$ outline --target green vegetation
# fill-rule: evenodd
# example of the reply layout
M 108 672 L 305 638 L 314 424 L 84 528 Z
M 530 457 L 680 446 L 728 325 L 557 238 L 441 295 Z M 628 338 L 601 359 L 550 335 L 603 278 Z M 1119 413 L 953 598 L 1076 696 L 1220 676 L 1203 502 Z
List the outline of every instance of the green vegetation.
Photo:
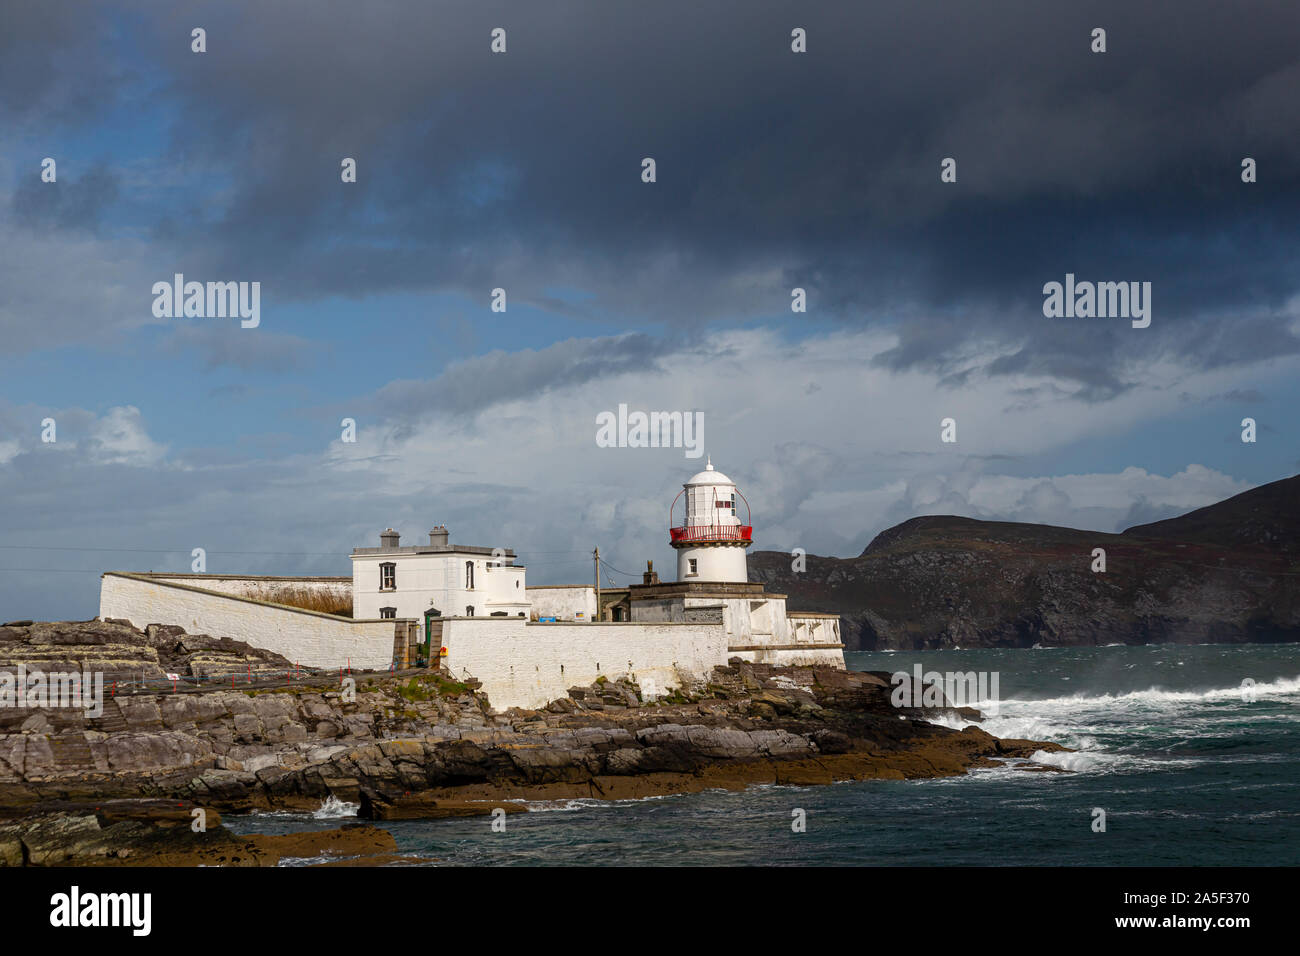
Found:
M 395 689 L 399 696 L 411 702 L 427 701 L 440 697 L 456 697 L 470 691 L 466 684 L 449 679 L 436 674 L 425 676 L 413 677 L 404 685 L 399 683 Z

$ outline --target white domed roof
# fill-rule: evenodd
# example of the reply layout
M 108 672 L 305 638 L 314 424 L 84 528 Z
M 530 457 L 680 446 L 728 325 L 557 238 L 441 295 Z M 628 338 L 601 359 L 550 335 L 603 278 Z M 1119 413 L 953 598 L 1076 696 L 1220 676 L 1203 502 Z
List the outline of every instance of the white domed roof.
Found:
M 724 485 L 735 486 L 735 482 L 722 473 L 713 468 L 710 457 L 707 462 L 706 469 L 696 474 L 685 483 L 685 487 L 704 485 Z

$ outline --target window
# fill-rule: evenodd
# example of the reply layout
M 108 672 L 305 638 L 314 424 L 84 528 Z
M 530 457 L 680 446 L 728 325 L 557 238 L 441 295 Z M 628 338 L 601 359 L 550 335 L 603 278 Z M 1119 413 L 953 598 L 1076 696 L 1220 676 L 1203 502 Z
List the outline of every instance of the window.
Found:
M 395 563 L 390 562 L 380 563 L 380 572 L 381 576 L 380 585 L 380 590 L 395 590 Z
M 466 561 L 466 589 L 470 590 L 474 589 L 474 561 Z
M 697 559 L 688 559 L 688 573 L 693 575 L 697 573 Z
M 380 610 L 380 618 L 395 618 L 396 614 L 396 607 L 382 607 Z
M 466 606 L 466 617 L 474 617 L 474 606 Z

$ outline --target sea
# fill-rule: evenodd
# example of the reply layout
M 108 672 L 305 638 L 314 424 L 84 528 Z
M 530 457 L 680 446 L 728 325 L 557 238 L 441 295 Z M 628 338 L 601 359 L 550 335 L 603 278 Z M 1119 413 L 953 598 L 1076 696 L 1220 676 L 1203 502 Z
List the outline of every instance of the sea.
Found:
M 1300 866 L 1300 645 L 1177 645 L 847 653 L 846 662 L 853 670 L 996 673 L 999 700 L 980 726 L 997 736 L 1056 742 L 1072 749 L 941 779 L 851 782 L 811 787 L 768 786 L 615 802 L 582 799 L 530 805 L 531 813 L 507 815 L 494 831 L 490 817 L 381 823 L 396 839 L 399 853 L 439 866 L 529 866 L 854 865 L 909 866 Z M 331 800 L 314 814 L 267 813 L 223 818 L 236 832 L 277 833 L 336 827 L 355 815 L 356 806 Z M 281 865 L 308 865 L 319 860 L 294 858 Z M 1027 764 L 1064 772 L 1018 770 Z

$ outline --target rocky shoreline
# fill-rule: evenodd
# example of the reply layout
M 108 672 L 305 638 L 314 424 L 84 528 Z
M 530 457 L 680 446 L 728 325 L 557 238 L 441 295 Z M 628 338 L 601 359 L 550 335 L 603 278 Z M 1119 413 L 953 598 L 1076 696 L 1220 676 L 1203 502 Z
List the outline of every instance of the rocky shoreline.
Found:
M 898 708 L 891 705 L 888 674 L 754 665 L 734 659 L 705 682 L 666 699 L 646 700 L 630 679 L 575 689 L 543 710 L 496 713 L 475 686 L 435 673 L 357 675 L 354 699 L 341 692 L 338 675 L 317 675 L 318 686 L 146 694 L 105 699 L 102 716 L 89 717 L 79 710 L 0 709 L 0 861 L 10 865 L 136 864 L 274 865 L 285 857 L 331 856 L 363 862 L 401 862 L 389 833 L 366 824 L 280 837 L 236 836 L 219 823 L 219 814 L 274 810 L 313 812 L 330 798 L 360 805 L 360 818 L 378 821 L 526 811 L 528 802 L 578 798 L 623 799 L 765 784 L 810 785 L 849 780 L 938 778 L 1062 748 L 1052 743 L 998 739 L 972 725 L 959 732 L 925 720 L 954 708 Z M 96 655 L 129 656 L 135 668 L 153 653 L 214 641 L 170 628 L 135 629 L 121 621 L 0 627 L 0 636 L 47 643 L 93 670 Z M 195 808 L 209 815 L 205 833 L 190 828 Z M 213 668 L 213 649 L 206 648 L 202 666 Z M 218 653 L 238 657 L 242 649 L 226 645 Z

